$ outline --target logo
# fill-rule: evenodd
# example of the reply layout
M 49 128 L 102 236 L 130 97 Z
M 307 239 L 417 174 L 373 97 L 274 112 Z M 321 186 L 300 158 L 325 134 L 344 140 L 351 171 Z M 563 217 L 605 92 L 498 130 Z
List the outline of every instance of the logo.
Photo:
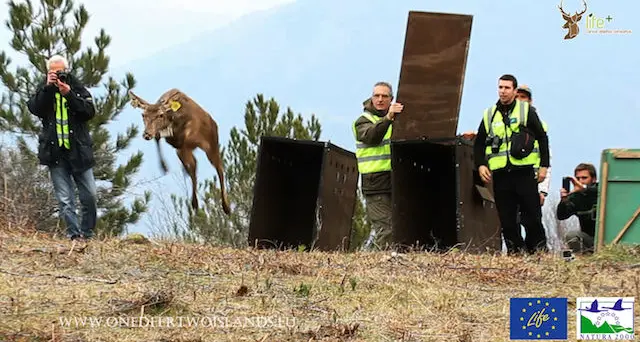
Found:
M 578 22 L 582 19 L 582 15 L 587 11 L 587 6 L 586 1 L 583 0 L 584 10 L 580 12 L 575 11 L 575 14 L 571 15 L 569 13 L 565 12 L 562 6 L 562 0 L 558 7 L 560 10 L 562 17 L 565 21 L 565 23 L 561 28 L 568 29 L 568 33 L 564 37 L 565 40 L 574 38 L 578 35 L 579 31 Z
M 576 338 L 579 340 L 635 340 L 634 327 L 634 297 L 578 297 L 576 305 Z
M 523 340 L 566 340 L 568 333 L 567 306 L 567 298 L 510 298 L 510 339 Z
M 588 8 L 586 1 L 582 0 L 582 5 L 581 9 L 577 10 L 573 15 L 565 11 L 563 4 L 563 0 L 560 3 L 559 8 L 562 18 L 565 22 L 562 28 L 568 30 L 564 38 L 565 40 L 574 39 L 580 32 L 579 23 L 584 23 L 583 29 L 586 34 L 628 34 L 632 33 L 632 30 L 626 29 L 612 28 L 611 25 L 616 25 L 613 17 L 609 14 L 604 17 L 601 17 L 592 12 L 585 16 L 585 20 L 582 20 L 584 14 L 587 12 Z

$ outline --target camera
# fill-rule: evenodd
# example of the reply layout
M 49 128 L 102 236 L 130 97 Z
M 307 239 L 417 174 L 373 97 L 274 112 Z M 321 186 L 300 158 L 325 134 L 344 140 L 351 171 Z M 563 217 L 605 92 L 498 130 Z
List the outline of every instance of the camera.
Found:
M 571 177 L 563 177 L 562 182 L 562 186 L 565 190 L 570 191 L 571 181 Z
M 68 73 L 64 71 L 57 71 L 56 74 L 57 77 L 61 82 L 66 83 L 67 83 L 68 77 Z
M 491 146 L 492 153 L 498 153 L 501 145 L 502 144 L 502 140 L 499 136 L 495 135 L 492 137 L 488 137 L 486 143 Z

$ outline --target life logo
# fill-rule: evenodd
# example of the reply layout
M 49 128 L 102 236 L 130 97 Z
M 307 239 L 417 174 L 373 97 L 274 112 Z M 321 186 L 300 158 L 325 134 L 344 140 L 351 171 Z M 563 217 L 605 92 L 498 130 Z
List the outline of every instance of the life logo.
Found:
M 576 303 L 576 340 L 635 340 L 634 317 L 634 297 L 578 297 Z
M 616 24 L 614 17 L 608 14 L 604 17 L 599 16 L 593 12 L 586 14 L 589 8 L 585 0 L 582 1 L 581 7 L 571 14 L 571 10 L 567 11 L 563 4 L 563 0 L 561 1 L 558 8 L 565 23 L 561 27 L 566 30 L 565 40 L 573 39 L 577 37 L 581 31 L 580 28 L 581 23 L 587 34 L 628 34 L 632 33 L 632 30 L 627 29 L 613 28 Z

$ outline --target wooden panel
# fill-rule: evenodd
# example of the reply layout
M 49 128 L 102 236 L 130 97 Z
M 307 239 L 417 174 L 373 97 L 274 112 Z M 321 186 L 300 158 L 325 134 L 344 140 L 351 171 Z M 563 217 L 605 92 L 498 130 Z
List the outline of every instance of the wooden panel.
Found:
M 640 156 L 640 149 L 604 149 L 601 154 L 601 165 L 598 173 L 599 179 L 596 209 L 596 220 L 597 224 L 595 233 L 596 249 L 600 251 L 605 245 L 614 244 L 640 244 L 640 204 L 640 158 L 633 155 Z
M 357 190 L 359 175 L 355 153 L 351 152 L 333 144 L 327 143 L 325 149 L 319 202 L 320 222 L 315 223 L 320 227 L 314 246 L 321 250 L 341 250 L 345 251 L 349 249 L 353 218 L 357 197 Z
M 444 138 L 456 136 L 457 128 L 472 22 L 472 16 L 466 15 L 421 12 L 411 11 L 408 18 L 400 76 L 396 99 L 404 105 L 404 109 L 394 123 L 392 140 L 398 140 Z

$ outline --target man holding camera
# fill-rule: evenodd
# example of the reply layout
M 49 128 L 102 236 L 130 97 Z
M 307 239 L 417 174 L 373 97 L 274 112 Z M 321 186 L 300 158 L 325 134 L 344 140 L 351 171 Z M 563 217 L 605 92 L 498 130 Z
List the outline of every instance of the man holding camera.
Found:
M 38 87 L 36 92 L 27 103 L 29 110 L 41 120 L 42 130 L 39 136 L 38 156 L 40 163 L 48 167 L 53 185 L 55 195 L 59 203 L 60 215 L 64 218 L 67 228 L 67 235 L 71 240 L 92 238 L 97 218 L 97 193 L 93 170 L 95 163 L 92 146 L 93 142 L 86 122 L 95 117 L 95 108 L 91 94 L 72 74 L 68 73 L 69 66 L 66 58 L 57 55 L 48 59 L 46 80 Z M 79 224 L 76 212 L 74 182 L 78 189 L 79 198 L 82 208 L 82 218 Z
M 598 188 L 596 170 L 592 164 L 586 163 L 581 163 L 574 169 L 574 177 L 565 177 L 563 180 L 563 186 L 560 191 L 561 199 L 557 207 L 556 215 L 559 220 L 565 220 L 575 215 L 579 218 L 580 228 L 578 231 L 571 231 L 566 234 L 564 240 L 568 247 L 575 253 L 585 253 L 593 252 L 594 244 L 596 212 L 598 195 Z M 573 189 L 569 192 L 570 184 L 573 184 Z
M 391 199 L 391 153 L 390 146 L 392 130 L 392 124 L 396 115 L 402 111 L 403 105 L 399 103 L 391 103 L 394 98 L 391 85 L 386 82 L 378 82 L 374 85 L 372 97 L 363 102 L 363 112 L 354 123 L 353 131 L 356 142 L 356 154 L 359 172 L 362 176 L 362 190 L 365 197 L 367 217 L 371 223 L 371 235 L 375 237 L 375 244 L 380 248 L 390 241 L 391 231 L 392 204 Z
M 547 169 L 550 165 L 548 143 L 548 138 L 535 109 L 527 102 L 516 99 L 517 80 L 514 76 L 506 74 L 500 77 L 498 83 L 499 100 L 492 106 L 485 110 L 474 143 L 474 157 L 481 179 L 486 183 L 493 182 L 494 196 L 505 242 L 509 254 L 526 252 L 547 251 L 546 234 L 542 225 L 542 215 L 537 185 L 546 178 Z M 519 209 L 527 216 L 531 223 L 526 228 L 526 240 L 522 239 L 518 217 Z M 540 167 L 536 178 L 534 170 L 536 156 L 532 153 L 535 139 L 539 142 Z

